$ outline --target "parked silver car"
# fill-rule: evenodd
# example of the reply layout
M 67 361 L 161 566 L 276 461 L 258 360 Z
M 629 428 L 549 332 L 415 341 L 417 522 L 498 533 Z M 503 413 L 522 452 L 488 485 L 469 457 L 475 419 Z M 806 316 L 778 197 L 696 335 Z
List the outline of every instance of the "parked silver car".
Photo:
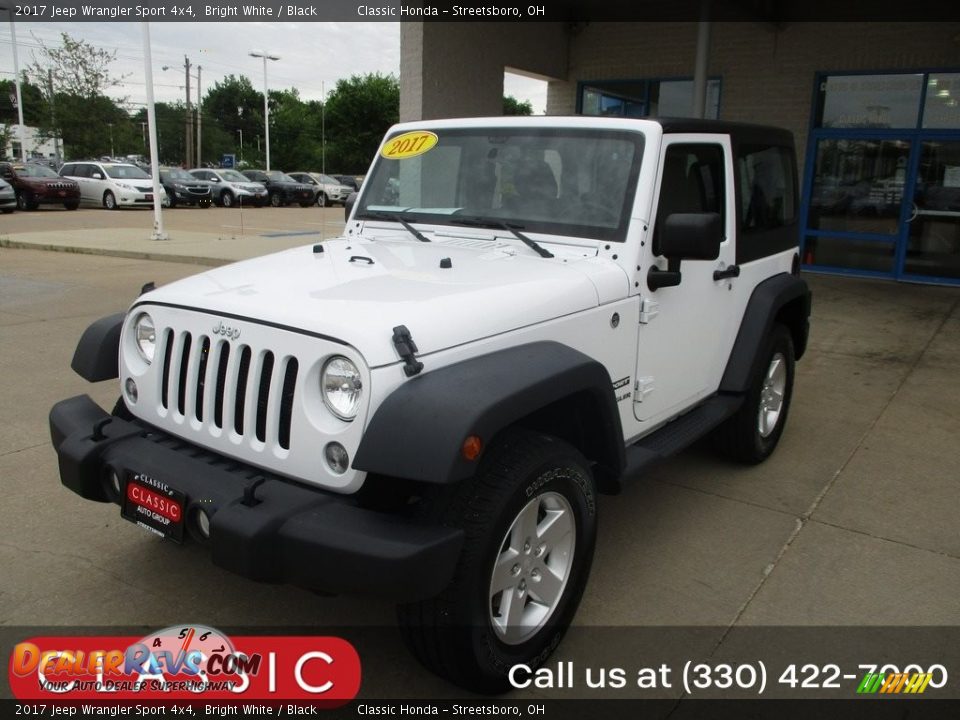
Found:
M 321 207 L 332 204 L 344 204 L 347 198 L 353 189 L 342 184 L 331 176 L 315 172 L 292 172 L 287 174 L 292 178 L 304 184 L 311 185 L 315 192 L 315 203 Z
M 0 178 L 0 212 L 7 214 L 14 212 L 17 206 L 17 198 L 14 188 L 4 180 Z
M 219 169 L 197 168 L 189 171 L 195 178 L 213 183 L 212 192 L 213 201 L 217 204 L 227 208 L 239 205 L 254 205 L 261 208 L 268 200 L 268 194 L 264 184 L 252 181 L 236 170 L 230 169 Z

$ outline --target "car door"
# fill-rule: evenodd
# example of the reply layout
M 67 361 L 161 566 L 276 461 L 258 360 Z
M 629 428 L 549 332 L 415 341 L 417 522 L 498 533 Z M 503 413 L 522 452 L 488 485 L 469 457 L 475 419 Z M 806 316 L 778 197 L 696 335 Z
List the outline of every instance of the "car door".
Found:
M 737 327 L 732 311 L 735 293 L 730 291 L 737 278 L 714 278 L 714 273 L 735 264 L 735 196 L 729 137 L 721 135 L 667 134 L 663 138 L 649 253 L 644 260 L 648 269 L 653 263 L 666 270 L 668 262 L 657 253 L 659 236 L 670 213 L 720 212 L 725 235 L 716 260 L 682 260 L 680 264 L 681 282 L 675 286 L 643 291 L 641 298 L 641 317 L 634 398 L 634 414 L 647 431 L 679 414 L 716 390 L 732 346 Z

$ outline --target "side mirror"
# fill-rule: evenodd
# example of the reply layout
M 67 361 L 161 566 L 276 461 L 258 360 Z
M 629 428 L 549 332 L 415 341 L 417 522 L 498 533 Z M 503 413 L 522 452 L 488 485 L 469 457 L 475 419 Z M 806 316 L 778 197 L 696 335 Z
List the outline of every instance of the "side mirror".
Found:
M 219 177 L 215 177 L 211 178 L 211 180 L 212 182 L 217 183 L 221 182 L 221 181 Z
M 351 192 L 347 198 L 344 205 L 344 214 L 345 222 L 349 220 L 351 214 L 357 198 L 357 192 Z
M 103 175 L 99 172 L 95 172 L 90 176 L 94 179 L 103 179 Z
M 679 260 L 684 259 L 713 260 L 718 258 L 723 237 L 722 219 L 718 213 L 675 213 L 668 216 L 662 230 L 659 251 L 666 258 Z
M 668 269 L 664 271 L 654 266 L 650 268 L 647 277 L 648 288 L 653 291 L 663 287 L 674 287 L 681 283 L 680 260 L 713 260 L 718 259 L 724 232 L 721 216 L 717 213 L 673 213 L 667 217 L 660 234 L 658 253 L 668 259 Z

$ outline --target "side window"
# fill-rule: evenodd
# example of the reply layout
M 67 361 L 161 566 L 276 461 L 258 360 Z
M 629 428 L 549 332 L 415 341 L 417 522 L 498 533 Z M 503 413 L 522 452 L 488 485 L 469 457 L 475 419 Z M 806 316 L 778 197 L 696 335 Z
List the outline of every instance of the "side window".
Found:
M 62 167 L 59 174 L 62 176 L 75 176 L 75 166 L 72 164 L 67 164 Z
M 722 146 L 713 144 L 673 144 L 668 147 L 665 155 L 653 242 L 654 253 L 659 254 L 659 238 L 668 216 L 675 213 L 693 213 L 716 212 L 724 219 L 725 195 L 724 152 Z
M 775 229 L 794 223 L 796 219 L 796 190 L 794 184 L 793 156 L 789 149 L 770 145 L 745 145 L 738 149 L 737 171 L 741 190 L 740 205 L 740 230 L 744 233 Z

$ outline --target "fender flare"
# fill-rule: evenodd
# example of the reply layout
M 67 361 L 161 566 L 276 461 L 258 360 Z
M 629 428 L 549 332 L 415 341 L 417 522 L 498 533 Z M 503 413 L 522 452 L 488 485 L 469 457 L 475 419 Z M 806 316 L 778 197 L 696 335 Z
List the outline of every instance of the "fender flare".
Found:
M 418 375 L 397 388 L 376 410 L 365 431 L 353 463 L 355 470 L 439 484 L 458 482 L 475 474 L 477 463 L 466 460 L 460 453 L 464 440 L 472 434 L 480 437 L 486 449 L 498 432 L 537 411 L 574 396 L 588 406 L 594 432 L 601 442 L 592 459 L 619 475 L 625 464 L 622 428 L 609 373 L 601 363 L 574 349 L 554 341 L 541 341 L 497 351 Z
M 809 317 L 811 305 L 811 293 L 805 281 L 796 275 L 784 273 L 772 277 L 758 284 L 751 294 L 719 388 L 719 392 L 742 393 L 747 391 L 760 361 L 759 353 L 764 340 L 769 334 L 778 318 L 785 322 L 793 335 L 796 360 L 801 358 L 805 351 L 809 329 Z
M 78 343 L 70 367 L 79 375 L 92 383 L 117 378 L 119 374 L 118 362 L 120 337 L 125 314 L 121 312 L 97 320 L 85 330 Z

